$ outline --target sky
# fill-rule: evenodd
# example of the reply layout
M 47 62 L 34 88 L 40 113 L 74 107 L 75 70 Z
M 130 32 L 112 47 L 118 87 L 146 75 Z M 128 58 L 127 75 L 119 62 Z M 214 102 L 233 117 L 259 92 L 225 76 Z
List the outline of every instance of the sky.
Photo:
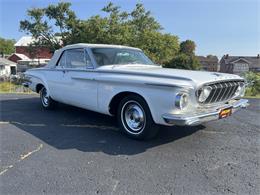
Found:
M 188 39 L 195 41 L 196 45 L 196 55 L 205 55 L 212 54 L 220 57 L 225 54 L 241 56 L 254 56 L 260 53 L 260 0 L 137 0 L 110 0 L 116 5 L 120 6 L 122 10 L 130 11 L 134 8 L 136 3 L 143 3 L 145 8 L 150 11 L 163 28 L 163 32 L 172 34 L 178 36 L 180 41 Z M 27 18 L 26 13 L 26 9 L 37 7 L 46 7 L 47 5 L 59 2 L 58 0 L 0 0 L 0 37 L 18 40 L 25 32 L 19 32 L 19 21 Z M 72 6 L 71 8 L 79 18 L 86 19 L 93 15 L 102 14 L 101 9 L 110 1 L 108 0 L 71 0 Z

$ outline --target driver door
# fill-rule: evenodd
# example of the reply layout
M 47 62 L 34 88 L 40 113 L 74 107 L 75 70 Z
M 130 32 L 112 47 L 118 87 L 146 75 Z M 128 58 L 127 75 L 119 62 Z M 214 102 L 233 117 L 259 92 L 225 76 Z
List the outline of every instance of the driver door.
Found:
M 83 108 L 92 110 L 97 111 L 97 90 L 98 84 L 96 80 L 98 73 L 94 69 L 91 63 L 91 61 L 86 49 L 82 48 L 77 48 L 75 49 L 69 49 L 65 51 L 66 57 L 66 61 L 64 69 L 64 81 L 62 86 L 64 95 L 63 98 L 66 103 Z

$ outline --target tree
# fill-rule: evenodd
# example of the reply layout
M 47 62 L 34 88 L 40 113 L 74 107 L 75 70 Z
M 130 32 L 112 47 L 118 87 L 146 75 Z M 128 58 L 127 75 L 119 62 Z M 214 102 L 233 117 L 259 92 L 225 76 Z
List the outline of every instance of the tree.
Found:
M 195 50 L 196 46 L 194 42 L 190 40 L 188 40 L 181 42 L 180 45 L 179 53 L 175 56 L 169 61 L 165 64 L 165 67 L 170 68 L 188 69 L 191 70 L 198 70 L 201 68 L 201 64 L 200 63 L 195 55 Z
M 48 47 L 53 51 L 61 47 L 61 42 L 64 45 L 82 42 L 89 43 L 118 44 L 141 48 L 154 62 L 161 64 L 165 64 L 166 67 L 170 67 L 190 69 L 199 69 L 200 65 L 195 55 L 196 44 L 191 40 L 187 40 L 179 43 L 178 37 L 168 33 L 161 32 L 162 28 L 161 26 L 151 14 L 151 12 L 146 10 L 142 3 L 137 3 L 134 9 L 130 12 L 122 11 L 119 6 L 117 6 L 110 2 L 102 10 L 105 14 L 105 16 L 96 15 L 84 20 L 78 19 L 75 13 L 70 9 L 71 3 L 65 2 L 61 2 L 55 5 L 50 5 L 45 8 L 37 8 L 29 9 L 27 13 L 29 18 L 20 22 L 20 29 L 31 35 L 36 39 L 32 46 L 44 46 Z M 58 35 L 60 38 L 56 39 Z
M 53 51 L 61 47 L 61 42 L 64 44 L 66 40 L 66 35 L 70 33 L 72 28 L 77 21 L 74 12 L 70 10 L 71 3 L 66 2 L 61 2 L 56 5 L 50 5 L 46 8 L 34 8 L 27 10 L 27 14 L 30 18 L 20 22 L 20 29 L 32 35 L 35 40 L 32 46 L 44 46 L 48 47 L 52 51 Z M 50 25 L 53 21 L 55 27 Z M 57 35 L 61 36 L 60 40 Z
M 210 59 L 211 58 L 217 58 L 217 56 L 216 55 L 208 54 L 210 55 L 205 56 Z
M 134 40 L 130 46 L 132 46 L 140 48 L 154 61 L 159 64 L 164 64 L 168 62 L 178 53 L 179 47 L 178 41 L 178 37 L 168 34 L 162 34 L 159 32 L 150 31 L 146 31 L 139 35 L 140 36 Z
M 13 39 L 5 39 L 0 37 L 0 53 L 3 54 L 10 54 L 15 52 L 15 46 L 14 48 L 15 40 Z
M 176 55 L 172 60 L 165 64 L 165 67 L 168 68 L 189 69 L 187 70 L 199 70 L 201 65 L 200 64 L 197 58 L 193 55 L 188 55 L 183 53 L 179 53 L 181 54 Z
M 181 42 L 180 47 L 180 52 L 185 54 L 188 55 L 195 55 L 195 51 L 196 45 L 194 41 L 190 40 L 186 40 L 186 41 Z
M 46 46 L 54 50 L 61 47 L 59 40 L 56 40 L 55 35 L 59 35 L 63 44 L 64 45 L 82 42 L 89 43 L 118 44 L 142 48 L 145 53 L 157 63 L 165 63 L 172 59 L 179 52 L 179 46 L 178 37 L 170 34 L 165 34 L 161 32 L 162 26 L 155 20 L 150 11 L 146 11 L 142 4 L 138 3 L 133 10 L 129 12 L 121 11 L 119 7 L 110 2 L 102 10 L 105 14 L 105 16 L 96 15 L 84 20 L 78 19 L 75 14 L 70 8 L 71 4 L 69 3 L 60 2 L 56 5 L 50 5 L 45 8 L 35 8 L 28 10 L 28 14 L 29 18 L 20 22 L 20 29 L 32 35 L 36 39 L 34 45 Z

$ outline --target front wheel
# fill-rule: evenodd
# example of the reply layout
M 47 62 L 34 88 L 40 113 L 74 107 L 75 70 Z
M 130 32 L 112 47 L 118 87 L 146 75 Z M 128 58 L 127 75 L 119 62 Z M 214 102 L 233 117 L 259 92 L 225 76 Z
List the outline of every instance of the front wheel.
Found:
M 47 90 L 45 87 L 42 87 L 41 91 L 40 89 L 40 97 L 43 108 L 48 109 L 54 109 L 56 102 L 48 95 Z
M 136 139 L 142 140 L 147 139 L 145 140 L 155 137 L 158 131 L 158 126 L 154 123 L 148 106 L 144 99 L 139 96 L 135 95 L 130 95 L 123 99 L 120 103 L 118 108 L 117 117 L 119 125 L 121 130 L 130 137 Z

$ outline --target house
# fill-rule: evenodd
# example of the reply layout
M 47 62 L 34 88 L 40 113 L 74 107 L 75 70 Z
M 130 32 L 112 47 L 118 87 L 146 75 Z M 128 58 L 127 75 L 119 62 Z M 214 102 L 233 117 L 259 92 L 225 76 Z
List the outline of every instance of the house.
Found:
M 229 73 L 238 74 L 238 75 L 248 71 L 260 72 L 260 56 L 259 54 L 255 56 L 231 56 L 227 54 L 225 55 L 224 55 L 220 61 L 220 72 Z
M 13 62 L 7 59 L 0 57 L 0 76 L 3 77 L 7 77 L 11 75 L 15 75 L 16 73 L 16 64 Z
M 28 57 L 28 58 L 35 59 L 40 59 L 44 58 L 45 59 L 49 59 L 51 58 L 53 54 L 51 52 L 49 48 L 45 47 L 34 47 L 33 49 L 29 48 L 30 44 L 31 44 L 36 40 L 30 36 L 23 36 L 16 42 L 14 46 L 15 46 L 15 53 L 20 54 L 22 54 Z
M 219 69 L 219 65 L 217 56 L 207 55 L 209 56 L 204 57 L 206 56 L 197 56 L 198 59 L 201 65 L 203 70 L 208 71 L 217 72 Z
M 19 53 L 15 53 L 11 54 L 8 58 L 8 60 L 9 60 L 16 63 L 21 60 L 29 60 L 30 58 L 23 54 Z
M 17 63 L 17 72 L 23 72 L 31 68 L 40 67 L 46 65 L 53 55 L 49 48 L 41 46 L 31 46 L 35 41 L 35 39 L 30 36 L 24 36 L 18 40 L 15 44 L 15 53 L 14 53 L 8 57 L 9 60 L 14 62 Z M 59 41 L 60 41 L 61 37 L 54 37 Z

